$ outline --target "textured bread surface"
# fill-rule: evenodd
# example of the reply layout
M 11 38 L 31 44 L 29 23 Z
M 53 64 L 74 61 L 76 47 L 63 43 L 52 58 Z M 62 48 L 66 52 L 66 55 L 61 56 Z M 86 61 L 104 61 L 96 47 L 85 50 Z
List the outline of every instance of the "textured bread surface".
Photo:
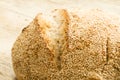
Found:
M 22 32 L 14 44 L 12 50 L 12 58 L 14 70 L 16 74 L 18 80 L 120 80 L 120 22 L 119 18 L 115 17 L 97 9 L 90 10 L 85 12 L 80 12 L 76 13 L 68 11 L 64 9 L 57 9 L 48 14 L 38 14 L 34 20 L 26 27 L 22 30 Z

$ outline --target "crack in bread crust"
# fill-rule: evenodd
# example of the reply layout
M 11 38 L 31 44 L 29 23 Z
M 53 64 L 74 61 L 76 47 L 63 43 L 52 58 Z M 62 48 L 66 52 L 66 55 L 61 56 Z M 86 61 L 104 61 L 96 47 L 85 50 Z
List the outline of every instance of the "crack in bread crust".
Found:
M 47 21 L 45 21 L 47 20 L 43 18 L 46 18 L 41 16 L 43 15 L 38 15 L 36 19 L 36 23 L 38 23 L 39 29 L 43 35 L 44 38 L 46 42 L 47 46 L 51 52 L 54 56 L 54 59 L 56 63 L 56 65 L 59 71 L 60 69 L 61 71 L 62 66 L 61 68 L 61 62 L 62 54 L 66 54 L 66 53 L 68 49 L 69 44 L 68 39 L 68 35 L 69 31 L 68 33 L 69 23 L 69 16 L 66 10 L 65 9 L 61 9 L 57 10 L 57 9 L 53 11 L 53 14 L 51 14 L 51 18 L 54 22 L 49 23 L 51 22 Z M 50 23 L 57 23 L 58 25 L 51 26 L 53 25 Z
M 58 66 L 57 66 L 60 71 L 61 69 L 61 62 L 62 54 L 65 54 L 67 52 L 68 46 L 68 30 L 69 26 L 68 28 L 69 20 L 68 14 L 66 10 L 61 10 L 58 12 L 61 18 L 58 18 L 61 20 L 58 20 L 60 23 L 58 31 L 59 29 L 59 35 L 58 33 L 59 37 L 56 41 L 57 45 L 56 43 L 57 47 L 56 45 L 57 49 L 55 55 L 55 59 Z

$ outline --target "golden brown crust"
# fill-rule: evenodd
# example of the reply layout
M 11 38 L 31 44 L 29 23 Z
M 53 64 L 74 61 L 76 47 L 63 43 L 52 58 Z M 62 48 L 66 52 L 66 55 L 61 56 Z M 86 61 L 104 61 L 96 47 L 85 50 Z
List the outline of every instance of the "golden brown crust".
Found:
M 48 66 L 50 70 L 51 69 L 53 68 L 53 71 L 55 71 L 54 68 L 55 70 L 54 62 L 52 62 L 53 56 L 50 51 L 49 48 L 47 48 L 44 37 L 42 37 L 42 31 L 38 30 L 39 27 L 41 27 L 37 25 L 36 22 L 33 21 L 28 28 L 24 29 L 24 33 L 23 31 L 16 41 L 13 48 L 12 49 L 12 55 L 13 65 L 16 75 L 18 79 L 19 80 L 30 80 L 31 78 L 35 79 L 37 78 L 41 79 L 45 79 L 48 75 L 49 73 Z M 37 73 L 36 72 L 36 71 L 41 71 Z M 34 75 L 34 77 L 32 76 L 30 75 Z M 46 63 L 47 61 L 47 64 L 44 64 Z M 48 65 L 49 62 L 50 65 Z M 37 67 L 38 66 L 40 67 Z M 44 70 L 45 69 L 47 70 Z M 37 75 L 38 74 L 40 75 Z
M 36 18 L 34 20 L 28 27 L 24 28 L 21 34 L 16 41 L 12 49 L 13 64 L 16 75 L 19 80 L 51 80 L 68 80 L 66 79 L 73 80 L 119 80 L 120 72 L 120 44 L 120 25 L 117 19 L 112 17 L 104 12 L 100 10 L 91 10 L 87 12 L 75 13 L 74 14 L 64 9 L 57 9 L 51 13 L 50 18 L 50 19 L 42 14 L 38 14 Z

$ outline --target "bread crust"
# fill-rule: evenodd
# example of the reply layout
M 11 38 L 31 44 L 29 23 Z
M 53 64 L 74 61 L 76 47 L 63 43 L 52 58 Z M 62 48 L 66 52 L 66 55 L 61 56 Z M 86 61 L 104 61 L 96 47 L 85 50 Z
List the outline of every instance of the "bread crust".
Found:
M 12 51 L 12 57 L 14 70 L 18 79 L 19 80 L 119 80 L 120 72 L 120 31 L 120 23 L 118 18 L 114 18 L 114 17 L 100 10 L 92 10 L 84 12 L 77 13 L 73 13 L 68 11 L 64 9 L 56 9 L 58 10 L 54 10 L 50 16 L 50 19 L 41 14 L 38 14 L 34 20 L 27 26 L 29 27 L 24 28 L 22 32 L 18 38 L 13 46 Z
M 45 80 L 48 75 L 49 74 L 48 69 L 52 69 L 53 67 L 53 72 L 55 71 L 56 67 L 53 60 L 52 60 L 54 56 L 47 46 L 47 44 L 45 38 L 44 36 L 43 38 L 44 33 L 40 28 L 40 24 L 39 26 L 37 22 L 36 24 L 36 20 L 34 21 L 25 29 L 24 30 L 18 38 L 15 43 L 13 48 L 12 49 L 12 57 L 14 70 L 18 79 L 19 80 L 32 80 L 30 79 L 36 80 L 37 78 Z M 39 72 L 36 71 L 41 71 Z

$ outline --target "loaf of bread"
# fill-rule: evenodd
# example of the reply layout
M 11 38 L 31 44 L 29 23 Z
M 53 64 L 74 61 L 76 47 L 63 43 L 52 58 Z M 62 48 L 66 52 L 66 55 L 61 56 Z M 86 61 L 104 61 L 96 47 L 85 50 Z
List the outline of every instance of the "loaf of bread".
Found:
M 32 22 L 26 27 L 22 30 L 22 32 L 14 44 L 12 50 L 12 57 L 13 65 L 16 76 L 18 80 L 120 80 L 120 22 L 119 18 L 113 16 L 102 11 L 97 9 L 93 9 L 88 11 L 82 12 L 83 11 L 77 13 L 71 12 L 64 9 L 57 9 L 48 14 L 38 14 Z

